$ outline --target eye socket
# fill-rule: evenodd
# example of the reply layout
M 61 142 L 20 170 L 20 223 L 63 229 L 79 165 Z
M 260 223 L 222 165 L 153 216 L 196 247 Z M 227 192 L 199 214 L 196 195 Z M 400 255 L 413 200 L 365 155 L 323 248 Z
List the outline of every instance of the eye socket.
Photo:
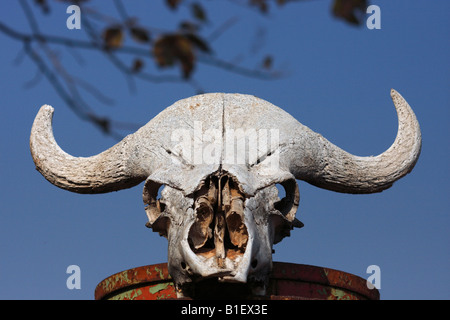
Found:
M 159 201 L 161 198 L 161 193 L 165 186 L 164 184 L 160 184 L 156 182 L 149 180 L 145 183 L 145 184 L 143 192 L 143 200 L 145 204 L 151 207 L 158 207 L 158 211 L 163 212 L 165 207 L 165 205 Z
M 143 193 L 143 199 L 145 204 L 150 204 L 150 202 L 154 201 L 158 198 L 159 199 L 163 185 L 151 180 L 147 180 L 144 186 Z
M 165 185 L 149 180 L 145 184 L 143 192 L 143 199 L 146 206 L 145 209 L 148 219 L 146 226 L 153 229 L 153 231 L 158 232 L 162 236 L 167 237 L 168 231 L 170 225 L 170 221 L 167 217 L 161 216 L 165 209 L 165 204 L 160 201 L 161 193 Z
M 289 213 L 290 209 L 291 209 L 292 205 L 287 197 L 288 196 L 285 187 L 281 184 L 277 183 L 276 186 L 278 190 L 278 197 L 281 199 L 274 204 L 275 208 L 279 211 L 285 216 Z
M 278 190 L 278 193 L 280 200 L 274 204 L 275 209 L 277 210 L 290 221 L 294 220 L 295 216 L 299 203 L 299 197 L 300 199 L 297 182 L 293 179 L 290 179 L 283 182 L 275 184 Z
M 157 200 L 159 200 L 161 197 L 161 193 L 162 191 L 165 187 L 165 185 L 161 184 L 158 188 L 156 198 L 157 196 Z
M 286 195 L 286 191 L 283 185 L 278 183 L 277 182 L 276 186 L 278 190 L 278 195 L 280 199 L 283 199 Z

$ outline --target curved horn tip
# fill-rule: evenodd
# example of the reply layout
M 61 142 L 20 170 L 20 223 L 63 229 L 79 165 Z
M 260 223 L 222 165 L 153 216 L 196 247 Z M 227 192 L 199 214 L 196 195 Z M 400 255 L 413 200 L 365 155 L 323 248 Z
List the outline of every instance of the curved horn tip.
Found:
M 51 105 L 46 104 L 42 105 L 38 112 L 45 112 L 49 114 L 51 114 L 54 112 L 54 108 Z
M 399 99 L 404 100 L 404 99 L 400 94 L 399 92 L 392 88 L 391 87 L 390 93 L 391 99 L 395 102 L 396 99 Z
M 52 106 L 45 104 L 41 106 L 36 116 L 35 115 L 34 125 L 37 125 L 38 122 L 40 126 L 42 123 L 51 122 L 51 121 L 53 117 L 54 109 Z M 50 119 L 50 121 L 46 120 L 49 119 Z
M 390 93 L 392 100 L 395 102 L 396 99 L 405 100 L 401 94 L 397 91 L 395 89 L 391 88 Z

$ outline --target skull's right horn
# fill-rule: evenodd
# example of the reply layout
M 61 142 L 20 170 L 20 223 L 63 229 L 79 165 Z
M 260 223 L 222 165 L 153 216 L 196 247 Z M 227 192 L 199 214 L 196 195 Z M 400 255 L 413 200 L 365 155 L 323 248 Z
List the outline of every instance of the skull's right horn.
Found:
M 308 140 L 304 136 L 307 131 L 301 124 L 298 129 L 298 134 L 303 136 L 297 139 L 302 143 L 296 144 L 294 140 L 289 148 L 287 165 L 296 178 L 307 182 L 318 187 L 334 191 L 346 193 L 373 193 L 380 192 L 390 187 L 397 180 L 409 173 L 415 165 L 419 157 L 421 149 L 421 133 L 419 124 L 413 111 L 403 97 L 392 88 L 391 94 L 398 116 L 398 132 L 395 140 L 391 147 L 378 156 L 361 157 L 350 154 L 336 146 L 318 134 L 308 133 Z M 315 138 L 311 138 L 312 134 Z

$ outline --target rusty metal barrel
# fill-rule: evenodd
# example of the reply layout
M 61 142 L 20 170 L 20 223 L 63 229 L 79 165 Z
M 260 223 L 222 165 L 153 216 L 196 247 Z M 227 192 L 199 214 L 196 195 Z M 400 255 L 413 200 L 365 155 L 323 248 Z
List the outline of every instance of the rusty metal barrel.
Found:
M 308 265 L 279 262 L 274 262 L 267 290 L 265 296 L 252 295 L 246 284 L 226 283 L 219 282 L 214 279 L 208 279 L 196 284 L 196 291 L 192 299 L 221 299 L 225 298 L 255 300 L 379 300 L 380 296 L 379 292 L 376 288 L 368 289 L 367 280 L 352 274 L 328 268 Z M 177 299 L 175 288 L 171 278 L 168 272 L 167 263 L 162 263 L 134 268 L 117 273 L 108 277 L 99 283 L 95 290 L 95 300 L 162 300 Z

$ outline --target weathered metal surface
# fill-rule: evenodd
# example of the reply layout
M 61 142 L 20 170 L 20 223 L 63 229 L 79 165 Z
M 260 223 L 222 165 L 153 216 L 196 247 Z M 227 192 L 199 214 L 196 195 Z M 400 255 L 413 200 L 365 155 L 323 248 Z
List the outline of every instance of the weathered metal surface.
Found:
M 305 299 L 338 300 L 379 300 L 380 297 L 378 289 L 369 289 L 367 286 L 367 280 L 352 274 L 328 268 L 306 265 L 287 263 L 274 263 L 273 270 L 270 279 L 271 288 L 269 290 L 274 296 L 283 296 L 296 297 Z
M 238 283 L 234 284 L 217 282 L 214 278 L 197 283 L 195 295 L 190 298 L 208 299 L 224 298 L 237 299 L 298 300 L 379 300 L 380 296 L 378 289 L 368 289 L 366 280 L 355 275 L 332 269 L 322 267 L 290 263 L 274 262 L 266 294 L 262 296 L 253 295 L 250 289 L 246 284 Z M 116 300 L 144 300 L 177 299 L 176 289 L 167 269 L 167 264 L 163 263 L 130 269 L 113 275 L 100 282 L 95 291 L 95 300 L 107 299 Z
M 124 300 L 152 300 L 176 298 L 174 286 L 168 271 L 167 263 L 158 264 L 134 268 L 117 273 L 105 279 L 97 285 L 95 292 L 95 300 L 103 299 Z

